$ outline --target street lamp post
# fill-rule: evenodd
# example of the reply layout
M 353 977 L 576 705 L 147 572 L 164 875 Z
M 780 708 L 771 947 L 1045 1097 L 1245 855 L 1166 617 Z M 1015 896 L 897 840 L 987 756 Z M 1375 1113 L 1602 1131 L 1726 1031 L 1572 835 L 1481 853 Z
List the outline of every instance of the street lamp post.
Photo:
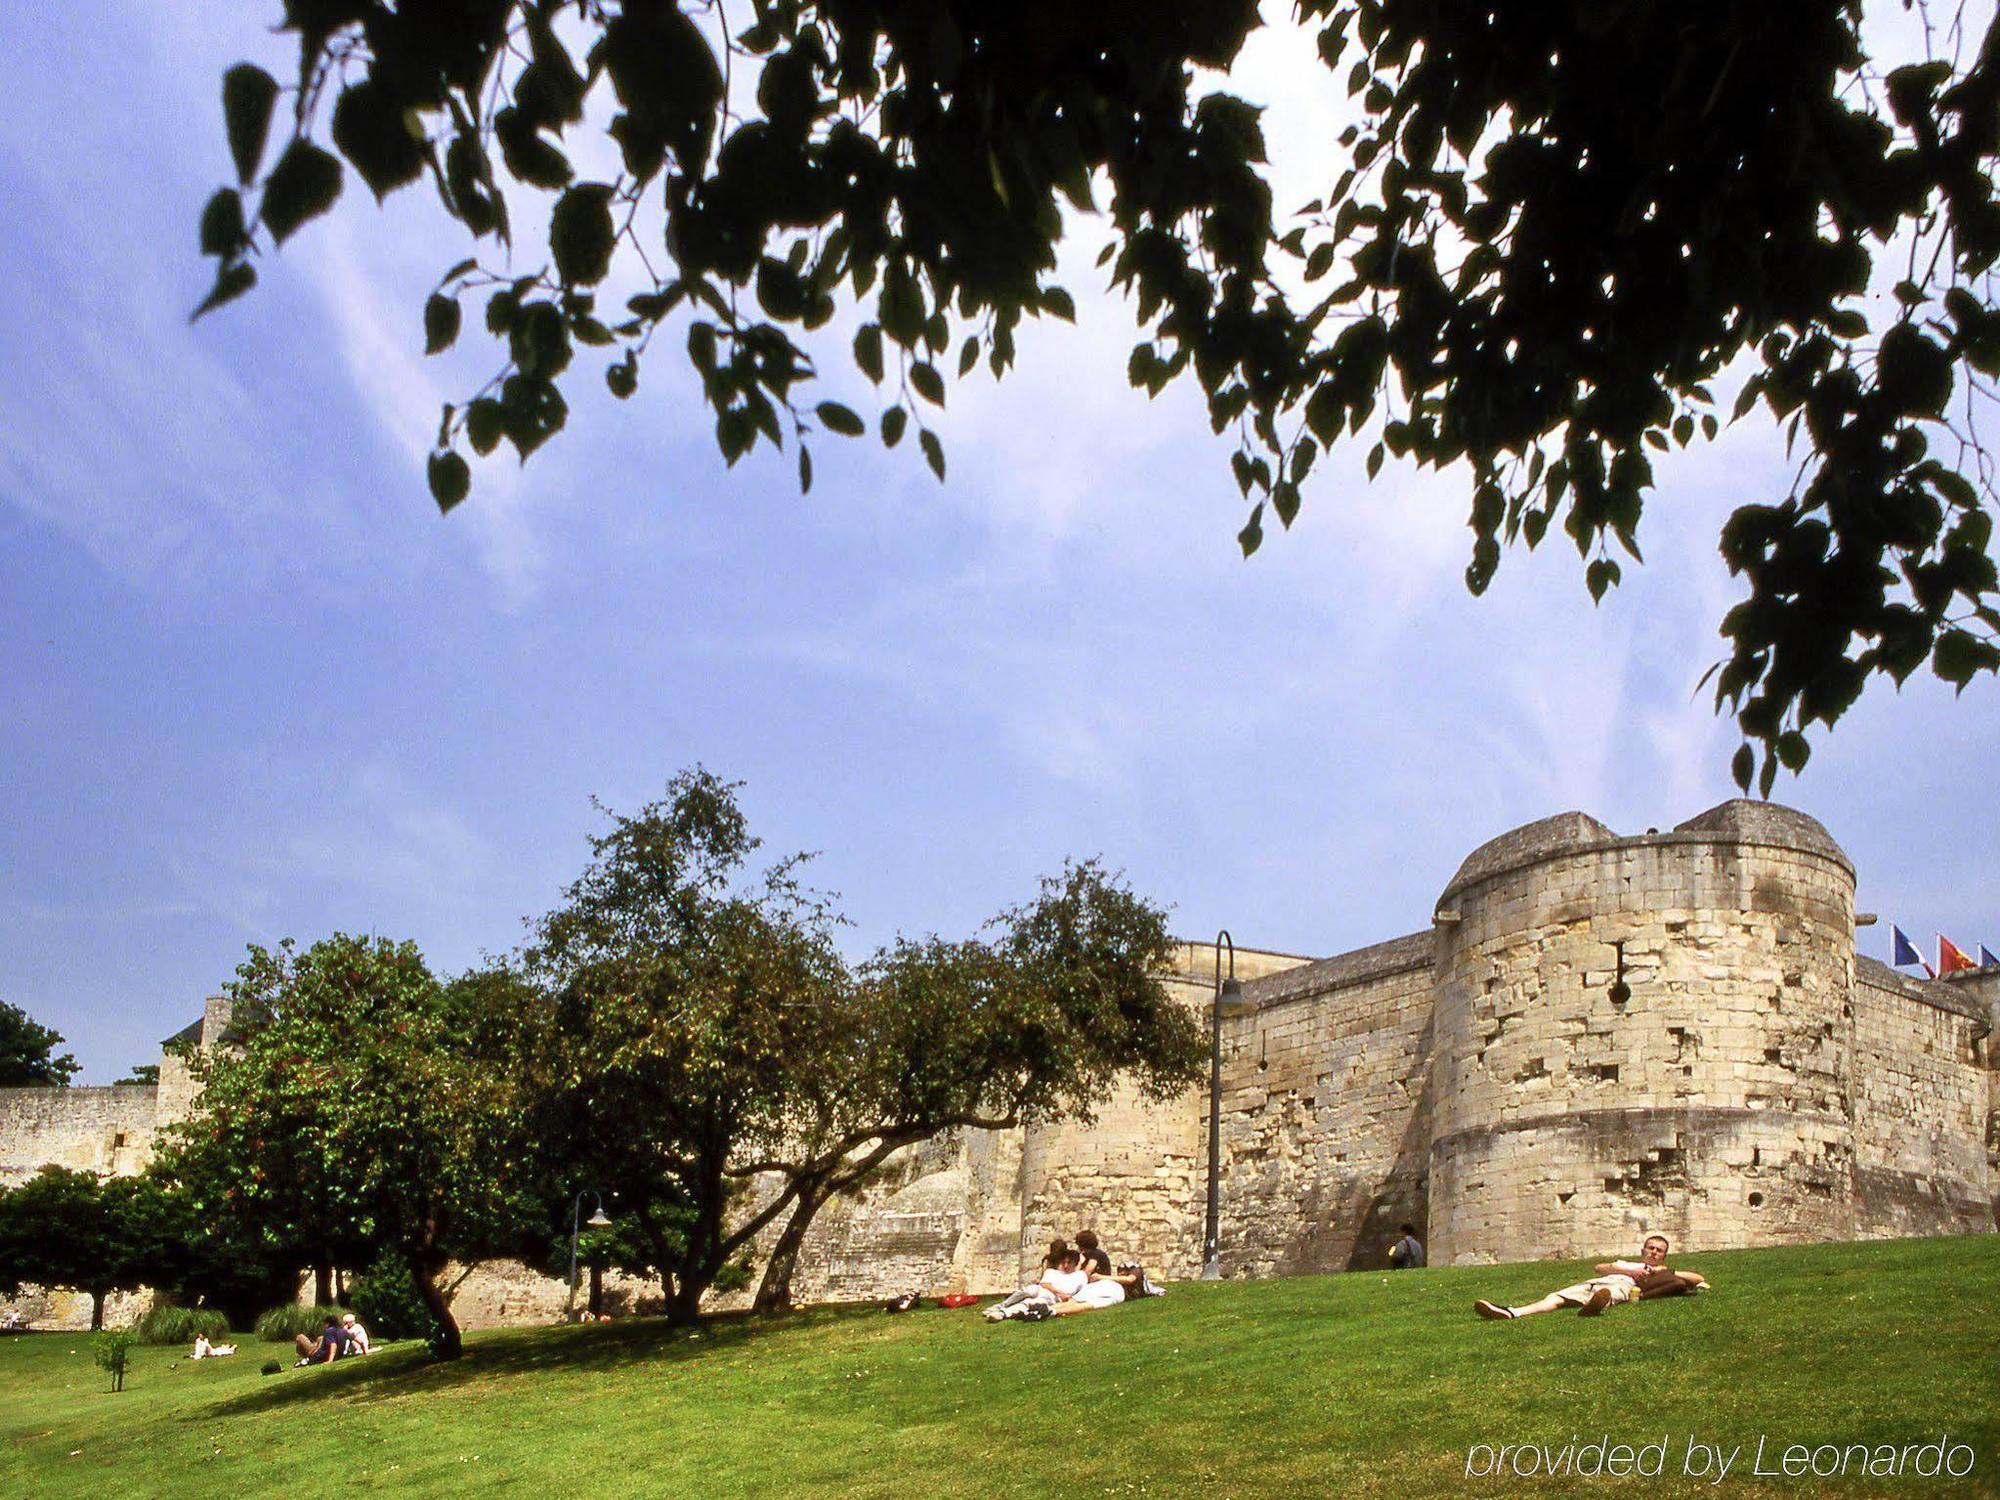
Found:
M 566 1322 L 574 1322 L 574 1306 L 578 1281 L 577 1269 L 580 1229 L 585 1223 L 590 1227 L 608 1227 L 612 1221 L 604 1212 L 601 1194 L 586 1188 L 577 1194 L 573 1203 L 572 1226 L 572 1237 L 565 1318 Z M 588 1221 L 580 1218 L 581 1200 L 586 1196 L 594 1197 L 596 1206 Z
M 1219 1279 L 1219 1178 L 1221 1055 L 1221 1026 L 1225 997 L 1232 999 L 1241 991 L 1234 974 L 1234 941 L 1225 929 L 1218 933 L 1215 949 L 1215 981 L 1211 1010 L 1211 1069 L 1209 1097 L 1207 1195 L 1202 1280 Z M 1224 977 L 1222 959 L 1225 945 L 1229 954 L 1228 975 Z

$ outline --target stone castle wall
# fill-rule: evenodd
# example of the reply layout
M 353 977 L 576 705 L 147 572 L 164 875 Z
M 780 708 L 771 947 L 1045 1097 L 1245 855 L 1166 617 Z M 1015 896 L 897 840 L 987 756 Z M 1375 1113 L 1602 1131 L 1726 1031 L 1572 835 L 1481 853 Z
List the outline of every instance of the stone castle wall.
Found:
M 1432 1034 L 1432 935 L 1425 932 L 1302 968 L 1247 989 L 1252 1009 L 1226 1026 L 1223 1092 L 1224 1207 L 1219 1258 L 1223 1274 L 1256 1276 L 1328 1272 L 1381 1263 L 1402 1222 L 1426 1222 Z
M 1586 1255 L 1655 1232 L 1708 1246 L 1845 1238 L 1853 1229 L 1853 1051 L 1847 1036 L 1852 960 L 1853 872 L 1836 849 L 1749 839 L 1737 828 L 1695 829 L 1620 841 L 1599 826 L 1549 830 L 1552 846 L 1481 852 L 1443 896 L 1438 986 L 1432 1252 L 1438 1262 Z
M 2000 970 L 1921 983 L 1854 954 L 1854 867 L 1817 822 L 1783 808 L 1739 800 L 1664 832 L 1623 838 L 1580 812 L 1543 820 L 1481 845 L 1446 886 L 1429 929 L 1326 960 L 1239 949 L 1240 997 L 1223 1023 L 1220 1265 L 1225 1275 L 1263 1276 L 1379 1266 L 1400 1222 L 1416 1223 L 1436 1264 L 1604 1254 L 1656 1231 L 1699 1248 L 1992 1230 L 2000 1220 Z M 861 1192 L 827 1205 L 813 1227 L 794 1286 L 804 1300 L 867 1300 L 917 1288 L 994 1293 L 1033 1273 L 1048 1239 L 1092 1226 L 1112 1251 L 1171 1279 L 1199 1274 L 1207 1171 L 1207 1088 L 1161 1103 L 1120 1090 L 1089 1124 L 1035 1122 L 1007 1132 L 966 1131 L 897 1153 Z M 139 1170 L 157 1124 L 186 1116 L 194 1092 L 184 1059 L 167 1056 L 158 1088 L 0 1090 L 0 1183 L 52 1161 L 111 1173 Z M 553 1318 L 563 1306 L 562 1283 L 514 1264 L 475 1269 L 455 1301 L 466 1327 Z M 1162 979 L 1206 1023 L 1217 969 L 1214 946 L 1186 943 Z M 611 1305 L 644 1310 L 658 1288 L 609 1278 Z M 229 1021 L 213 1004 L 193 1035 L 212 1046 Z
M 158 1123 L 156 1088 L 143 1085 L 0 1089 L 0 1187 L 12 1187 L 48 1164 L 106 1175 L 126 1175 L 141 1171 L 149 1158 Z

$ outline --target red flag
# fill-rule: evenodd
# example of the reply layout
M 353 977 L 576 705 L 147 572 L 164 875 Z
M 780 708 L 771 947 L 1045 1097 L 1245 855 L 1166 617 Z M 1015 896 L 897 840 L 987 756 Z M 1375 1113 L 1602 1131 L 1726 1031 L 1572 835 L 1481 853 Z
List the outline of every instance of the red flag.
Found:
M 1942 977 L 1956 972 L 1973 970 L 1979 967 L 1973 960 L 1940 933 L 1938 939 L 1938 975 Z

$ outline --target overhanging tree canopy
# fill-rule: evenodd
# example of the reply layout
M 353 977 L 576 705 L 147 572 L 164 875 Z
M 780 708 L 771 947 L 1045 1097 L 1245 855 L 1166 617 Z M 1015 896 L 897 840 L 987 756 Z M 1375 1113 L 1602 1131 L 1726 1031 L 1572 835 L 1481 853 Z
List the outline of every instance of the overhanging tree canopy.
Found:
M 1326 193 L 1294 215 L 1273 208 L 1257 111 L 1218 81 L 1259 19 L 1245 0 L 983 6 L 964 0 L 754 0 L 738 11 L 693 0 L 283 0 L 301 63 L 290 87 L 246 63 L 224 78 L 226 125 L 239 179 L 203 211 L 200 240 L 219 268 L 205 311 L 254 284 L 253 256 L 331 206 L 349 165 L 378 196 L 426 177 L 474 241 L 509 241 L 509 194 L 552 198 L 547 265 L 526 276 L 462 260 L 424 306 L 426 347 L 450 346 L 471 300 L 505 353 L 493 382 L 443 415 L 429 483 L 447 511 L 469 493 L 466 458 L 509 442 L 524 460 L 564 425 L 563 381 L 579 349 L 599 350 L 611 392 L 629 398 L 654 337 L 682 330 L 726 457 L 791 440 L 809 487 L 813 435 L 864 433 L 859 414 L 804 394 L 840 299 L 862 310 L 851 358 L 885 393 L 878 433 L 892 447 L 909 432 L 940 477 L 947 369 L 1006 371 L 1022 317 L 1072 314 L 1071 295 L 1050 279 L 1065 211 L 1105 211 L 1111 280 L 1133 297 L 1143 331 L 1129 375 L 1151 393 L 1186 375 L 1198 381 L 1249 508 L 1241 545 L 1256 549 L 1268 514 L 1289 526 L 1327 449 L 1366 440 L 1370 474 L 1390 455 L 1467 474 L 1474 541 L 1467 583 L 1485 588 L 1506 544 L 1566 532 L 1596 596 L 1617 581 L 1654 483 L 1651 453 L 1712 436 L 1726 411 L 1782 424 L 1802 459 L 1788 492 L 1745 498 L 1720 540 L 1748 594 L 1726 617 L 1715 695 L 1743 729 L 1737 780 L 1804 765 L 1810 726 L 1833 724 L 1877 673 L 1900 681 L 1923 664 L 1958 687 L 2000 667 L 1990 470 L 1977 429 L 2000 367 L 2000 322 L 1990 282 L 2000 231 L 1990 175 L 2000 140 L 2000 22 L 1961 10 L 1922 17 L 1932 56 L 1883 73 L 1862 47 L 1863 0 L 1729 0 L 1697 12 L 1666 0 L 1572 0 L 1480 6 L 1381 0 L 1298 0 L 1324 64 L 1355 98 L 1360 120 L 1325 154 Z M 606 116 L 622 170 L 610 181 L 578 181 L 562 142 Z M 620 262 L 643 288 L 614 310 L 596 292 Z M 281 94 L 290 124 L 274 154 L 265 142 Z

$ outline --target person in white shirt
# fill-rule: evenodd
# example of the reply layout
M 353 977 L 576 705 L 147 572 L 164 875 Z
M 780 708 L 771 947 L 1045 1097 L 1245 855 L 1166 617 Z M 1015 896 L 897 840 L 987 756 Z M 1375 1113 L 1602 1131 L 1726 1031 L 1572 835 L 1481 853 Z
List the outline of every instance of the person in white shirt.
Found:
M 355 1315 L 351 1312 L 343 1315 L 342 1322 L 349 1339 L 349 1353 L 366 1354 L 372 1352 L 369 1335 L 364 1325 L 360 1324 Z
M 1623 1260 L 1596 1264 L 1593 1278 L 1562 1288 L 1535 1302 L 1519 1307 L 1502 1306 L 1481 1298 L 1473 1304 L 1480 1317 L 1495 1320 L 1513 1320 L 1570 1306 L 1576 1307 L 1580 1316 L 1596 1316 L 1614 1304 L 1635 1302 L 1644 1298 L 1687 1294 L 1707 1288 L 1706 1280 L 1698 1272 L 1673 1270 L 1664 1264 L 1670 1245 L 1664 1236 L 1654 1235 L 1645 1239 L 1639 1262 Z
M 1041 1277 L 1035 1282 L 1021 1288 L 985 1314 L 988 1320 L 995 1321 L 1016 1317 L 1044 1317 L 1056 1307 L 1071 1300 L 1088 1284 L 1089 1274 L 1081 1268 L 1081 1257 L 1065 1240 L 1057 1239 L 1051 1243 Z

